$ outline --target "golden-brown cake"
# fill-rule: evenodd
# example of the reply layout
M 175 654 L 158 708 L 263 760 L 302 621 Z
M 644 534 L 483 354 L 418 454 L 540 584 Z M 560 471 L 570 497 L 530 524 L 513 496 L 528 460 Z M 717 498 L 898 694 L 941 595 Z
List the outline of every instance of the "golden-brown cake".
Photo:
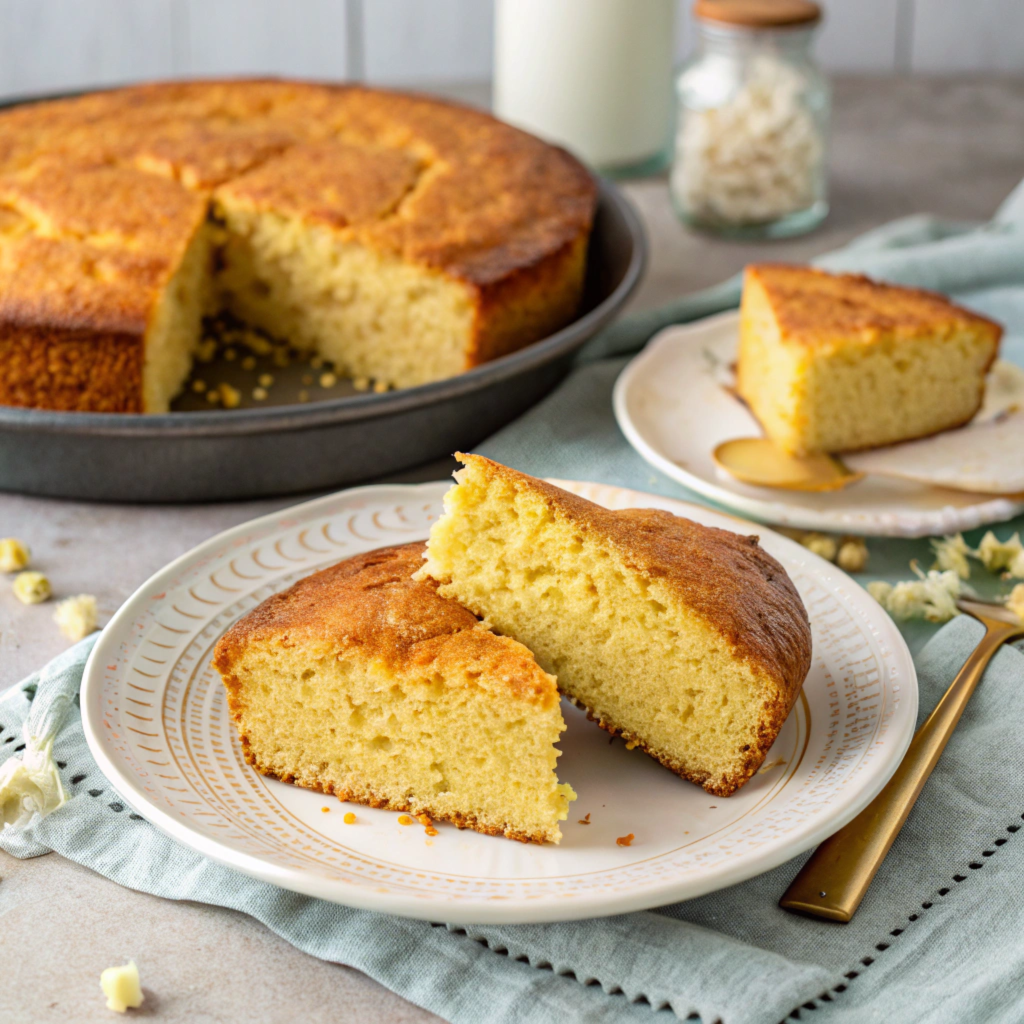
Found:
M 222 675 L 245 756 L 260 772 L 347 800 L 446 820 L 485 833 L 534 842 L 560 841 L 559 825 L 574 795 L 569 785 L 559 785 L 555 772 L 558 740 L 565 727 L 555 680 L 540 669 L 525 646 L 487 630 L 470 611 L 439 595 L 433 582 L 415 582 L 410 575 L 422 565 L 424 544 L 413 544 L 360 555 L 308 577 L 264 602 L 227 632 L 215 648 L 214 665 Z
M 597 188 L 588 172 L 570 155 L 478 111 L 433 99 L 356 87 L 263 80 L 153 84 L 20 107 L 0 113 L 0 404 L 92 411 L 163 412 L 187 376 L 203 313 L 224 310 L 337 364 L 341 372 L 403 388 L 447 377 L 531 343 L 569 322 L 580 301 Z
M 729 796 L 757 771 L 795 702 L 810 665 L 811 635 L 805 608 L 783 567 L 759 546 L 756 538 L 707 527 L 659 510 L 610 511 L 549 484 L 475 455 L 459 455 L 465 465 L 445 499 L 445 513 L 432 527 L 425 566 L 416 577 L 439 580 L 441 594 L 458 600 L 497 630 L 528 645 L 543 668 L 557 675 L 558 686 L 605 729 L 639 746 L 670 769 L 716 795 Z
M 976 414 L 983 400 L 985 376 L 997 354 L 1002 330 L 996 323 L 962 308 L 933 292 L 878 283 L 860 275 L 827 273 L 807 266 L 763 265 L 746 268 L 741 308 L 738 390 L 770 438 L 790 454 L 834 453 L 874 447 L 924 436 L 965 424 Z

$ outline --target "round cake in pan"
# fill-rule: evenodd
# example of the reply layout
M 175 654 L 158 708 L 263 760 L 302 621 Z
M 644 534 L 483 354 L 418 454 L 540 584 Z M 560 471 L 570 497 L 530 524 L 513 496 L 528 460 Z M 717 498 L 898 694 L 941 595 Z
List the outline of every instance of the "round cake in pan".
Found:
M 596 186 L 586 168 L 566 153 L 475 110 L 427 98 L 350 86 L 259 80 L 151 84 L 18 107 L 0 114 L 0 404 L 102 412 L 165 412 L 189 373 L 204 315 L 222 310 L 335 364 L 342 373 L 404 388 L 446 378 L 529 344 L 569 323 L 580 304 Z

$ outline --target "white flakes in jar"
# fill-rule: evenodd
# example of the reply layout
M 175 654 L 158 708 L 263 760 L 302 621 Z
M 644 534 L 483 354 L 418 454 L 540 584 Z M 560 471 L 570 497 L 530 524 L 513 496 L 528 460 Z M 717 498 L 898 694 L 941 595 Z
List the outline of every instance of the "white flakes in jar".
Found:
M 813 114 L 802 100 L 806 81 L 796 69 L 774 56 L 762 55 L 752 60 L 742 85 L 724 104 L 705 110 L 683 108 L 671 183 L 677 201 L 690 219 L 739 225 L 768 222 L 809 207 L 814 204 L 825 144 Z

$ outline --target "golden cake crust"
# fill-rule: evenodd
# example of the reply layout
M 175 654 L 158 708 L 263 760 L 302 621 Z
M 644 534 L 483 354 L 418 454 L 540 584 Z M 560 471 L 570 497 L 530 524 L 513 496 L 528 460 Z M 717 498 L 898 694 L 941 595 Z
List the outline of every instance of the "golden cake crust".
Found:
M 527 842 L 544 843 L 548 835 L 489 825 L 470 815 L 440 810 L 427 803 L 381 796 L 370 788 L 337 790 L 332 784 L 281 773 L 261 760 L 241 727 L 243 695 L 235 668 L 248 647 L 271 644 L 320 651 L 326 646 L 336 657 L 380 663 L 403 674 L 403 686 L 429 685 L 432 675 L 443 674 L 451 682 L 461 679 L 467 670 L 478 674 L 480 682 L 495 680 L 519 701 L 548 710 L 561 699 L 554 678 L 539 668 L 522 644 L 489 632 L 470 611 L 439 595 L 434 581 L 415 582 L 411 574 L 422 565 L 425 543 L 415 543 L 361 554 L 303 579 L 285 591 L 270 597 L 226 632 L 215 648 L 213 665 L 221 675 L 246 761 L 262 774 L 335 796 L 341 801 L 421 815 L 483 833 Z
M 722 636 L 736 656 L 746 661 L 755 672 L 772 680 L 778 688 L 779 726 L 788 714 L 810 667 L 811 635 L 806 609 L 784 568 L 759 545 L 757 536 L 744 536 L 701 524 L 655 509 L 608 510 L 574 494 L 480 456 L 457 453 L 459 460 L 480 464 L 488 474 L 543 496 L 551 510 L 583 531 L 591 531 L 613 544 L 628 566 L 647 579 L 664 581 L 685 605 Z
M 231 627 L 216 645 L 213 662 L 230 688 L 235 663 L 250 646 L 276 644 L 291 648 L 326 646 L 339 658 L 378 662 L 391 669 L 408 673 L 411 683 L 419 676 L 426 685 L 435 671 L 457 680 L 467 668 L 500 680 L 516 698 L 548 708 L 559 700 L 555 679 L 539 668 L 519 643 L 486 630 L 475 615 L 454 601 L 440 596 L 435 582 L 412 580 L 412 574 L 423 565 L 424 542 L 360 554 L 301 580 L 287 590 L 272 596 Z
M 861 274 L 834 274 L 811 267 L 781 264 L 748 265 L 745 273 L 762 286 L 772 307 L 784 341 L 811 348 L 828 346 L 837 338 L 844 340 L 857 339 L 868 345 L 884 336 L 915 337 L 935 333 L 937 329 L 951 329 L 967 326 L 989 332 L 993 340 L 993 358 L 1003 329 L 996 322 L 957 305 L 941 294 L 926 290 L 881 283 Z
M 119 335 L 135 335 L 140 348 L 159 295 L 216 198 L 279 209 L 308 223 L 325 225 L 344 238 L 444 275 L 463 285 L 475 296 L 474 334 L 466 354 L 466 369 L 542 337 L 571 319 L 580 299 L 585 251 L 596 200 L 596 184 L 582 165 L 566 153 L 478 111 L 433 99 L 358 87 L 266 80 L 150 84 L 20 107 L 0 114 L 0 262 L 17 271 L 0 282 L 0 342 L 27 327 L 46 329 L 58 348 L 65 331 L 78 347 L 61 358 L 77 364 L 81 378 L 105 377 L 93 390 L 104 395 L 125 394 L 114 403 L 118 411 L 139 411 L 127 385 L 110 377 L 112 364 L 102 344 L 117 318 Z M 5 360 L 0 373 L 0 404 L 35 404 L 59 409 L 91 408 L 91 391 L 75 397 L 45 374 L 34 383 L 16 376 Z M 57 241 L 69 250 L 61 265 L 36 272 L 29 241 Z M 146 260 L 146 272 L 121 272 L 117 261 Z M 92 330 L 98 341 L 95 360 L 81 347 Z

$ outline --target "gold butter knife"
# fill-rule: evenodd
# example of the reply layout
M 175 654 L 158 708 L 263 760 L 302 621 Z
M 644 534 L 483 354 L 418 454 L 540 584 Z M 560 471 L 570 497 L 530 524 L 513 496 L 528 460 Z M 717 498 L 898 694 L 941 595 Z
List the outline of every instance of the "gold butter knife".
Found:
M 989 661 L 1004 642 L 1024 636 L 1024 623 L 1003 605 L 975 600 L 957 599 L 959 609 L 979 620 L 987 631 L 929 717 L 917 731 L 902 762 L 883 790 L 863 812 L 819 846 L 779 901 L 782 909 L 844 923 L 850 921 L 908 816 L 956 726 Z

